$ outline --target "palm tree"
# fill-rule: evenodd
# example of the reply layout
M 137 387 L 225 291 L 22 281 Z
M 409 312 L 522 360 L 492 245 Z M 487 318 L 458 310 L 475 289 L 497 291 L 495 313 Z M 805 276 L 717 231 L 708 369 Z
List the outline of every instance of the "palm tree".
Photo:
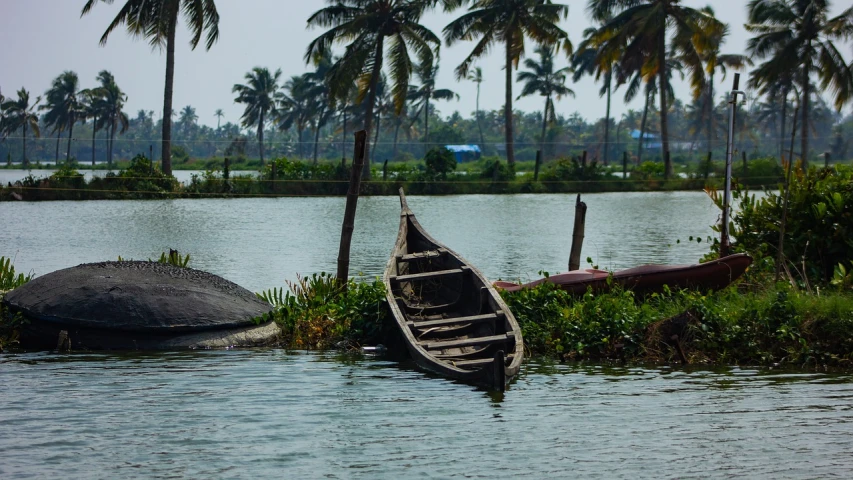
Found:
M 479 135 L 481 152 L 484 151 L 485 143 L 482 128 L 482 117 L 479 105 L 480 93 L 481 85 L 483 81 L 483 76 L 481 67 L 474 67 L 468 74 L 466 78 L 477 84 L 476 107 L 475 113 Z
M 706 65 L 706 71 L 708 80 L 705 90 L 705 110 L 707 114 L 707 133 L 708 151 L 710 152 L 713 139 L 714 125 L 714 77 L 718 70 L 725 80 L 728 68 L 742 69 L 747 65 L 751 66 L 754 62 L 745 55 L 735 54 L 720 54 L 720 47 L 729 33 L 729 25 L 724 25 L 722 29 L 710 32 L 711 43 L 707 50 L 701 54 L 702 60 Z M 704 7 L 703 11 L 713 16 L 715 11 L 709 7 Z
M 251 126 L 257 125 L 257 134 L 259 146 L 261 166 L 264 164 L 264 129 L 271 116 L 275 111 L 277 102 L 283 97 L 278 83 L 282 73 L 279 68 L 273 75 L 267 68 L 256 67 L 244 76 L 248 84 L 234 84 L 232 92 L 238 95 L 234 102 L 246 104 L 244 112 L 241 118 L 242 125 L 247 128 Z
M 398 115 L 404 107 L 413 66 L 409 51 L 413 49 L 419 64 L 432 64 L 442 41 L 433 32 L 419 23 L 422 15 L 440 3 L 449 11 L 459 6 L 462 0 L 327 0 L 330 5 L 312 14 L 307 23 L 312 27 L 330 27 L 327 31 L 316 38 L 309 44 L 305 56 L 306 63 L 317 57 L 331 57 L 331 48 L 334 43 L 347 43 L 345 54 L 334 63 L 328 75 L 329 86 L 332 97 L 339 99 L 346 95 L 353 83 L 357 82 L 359 104 L 366 98 L 364 121 L 364 129 L 370 139 L 378 84 L 385 55 L 386 45 L 390 72 L 391 93 Z M 366 180 L 370 178 L 370 164 L 366 161 L 363 174 Z M 364 158 L 371 158 L 366 150 Z
M 93 88 L 89 89 L 85 89 L 80 92 L 81 102 L 81 118 L 84 122 L 87 120 L 92 120 L 92 157 L 91 161 L 93 168 L 96 160 L 96 136 L 98 131 L 101 127 L 100 117 L 101 113 L 100 109 L 101 105 L 101 100 L 103 93 L 100 88 Z
M 224 117 L 224 113 L 222 109 L 217 109 L 215 112 L 214 116 L 217 117 L 217 131 L 221 130 L 220 129 L 221 118 Z
M 537 93 L 545 98 L 545 106 L 543 112 L 542 130 L 540 140 L 540 149 L 544 162 L 545 150 L 545 140 L 546 128 L 549 116 L 549 111 L 553 119 L 554 114 L 553 95 L 558 99 L 565 95 L 575 96 L 575 92 L 565 85 L 566 75 L 571 72 L 571 67 L 564 67 L 555 71 L 553 48 L 539 44 L 535 51 L 540 57 L 539 63 L 532 59 L 526 59 L 524 64 L 529 70 L 518 72 L 517 81 L 525 83 L 519 98 Z
M 59 142 L 62 132 L 67 128 L 69 132 L 66 156 L 66 161 L 70 161 L 70 151 L 74 125 L 79 119 L 81 106 L 78 96 L 79 80 L 77 74 L 71 71 L 65 71 L 54 80 L 51 87 L 45 94 L 47 104 L 38 109 L 46 111 L 44 118 L 44 125 L 53 127 L 53 132 L 57 134 L 56 162 L 58 163 L 59 151 Z
M 194 107 L 187 105 L 181 111 L 179 115 L 179 121 L 181 126 L 184 130 L 188 141 L 192 131 L 193 127 L 195 126 L 199 117 L 198 116 Z
M 553 3 L 549 0 L 474 0 L 468 12 L 446 26 L 443 31 L 447 44 L 451 45 L 460 40 L 472 41 L 479 39 L 472 52 L 456 69 L 456 76 L 458 80 L 466 78 L 473 62 L 486 54 L 494 44 L 503 43 L 505 50 L 505 102 L 504 106 L 505 138 L 508 164 L 513 165 L 515 161 L 513 148 L 514 140 L 512 101 L 512 69 L 517 67 L 525 49 L 525 38 L 529 37 L 540 44 L 561 44 L 568 55 L 571 51 L 571 45 L 567 33 L 558 26 L 558 22 L 568 17 L 568 6 Z
M 110 168 L 113 162 L 114 142 L 117 128 L 121 134 L 126 132 L 129 126 L 129 119 L 127 115 L 123 110 L 127 97 L 119 87 L 115 81 L 114 76 L 108 71 L 104 70 L 99 73 L 98 78 L 100 85 L 98 89 L 99 97 L 95 104 L 98 111 L 99 123 L 99 128 L 107 128 L 108 134 L 107 161 Z
M 314 71 L 307 73 L 306 78 L 309 84 L 306 94 L 310 99 L 309 103 L 312 114 L 314 129 L 313 163 L 317 164 L 318 160 L 319 140 L 320 130 L 328 121 L 332 117 L 333 111 L 331 107 L 333 102 L 326 79 L 332 65 L 331 59 L 324 57 L 315 60 L 315 67 Z
M 280 130 L 287 130 L 292 126 L 296 126 L 298 139 L 297 155 L 304 158 L 303 145 L 303 134 L 310 122 L 314 110 L 311 104 L 311 93 L 312 85 L 308 74 L 292 76 L 284 85 L 284 91 L 278 100 L 279 106 L 275 116 Z
M 590 0 L 589 9 L 593 19 L 605 23 L 589 40 L 600 46 L 601 58 L 617 57 L 627 76 L 635 72 L 643 72 L 643 76 L 657 75 L 659 87 L 664 91 L 669 91 L 669 81 L 666 68 L 661 68 L 669 58 L 678 57 L 690 74 L 690 83 L 693 88 L 694 97 L 698 97 L 705 87 L 705 78 L 701 56 L 712 42 L 713 35 L 723 29 L 723 24 L 707 12 L 682 5 L 682 0 Z M 665 163 L 665 178 L 672 176 L 672 164 L 669 156 L 668 107 L 669 95 L 659 95 L 662 150 Z M 667 45 L 668 38 L 672 39 L 671 44 Z
M 609 159 L 609 149 L 610 145 L 609 136 L 611 122 L 610 118 L 611 104 L 611 98 L 613 87 L 614 73 L 618 79 L 621 74 L 619 67 L 619 52 L 609 56 L 600 55 L 600 46 L 592 40 L 596 33 L 596 28 L 589 28 L 584 31 L 584 39 L 572 57 L 572 66 L 574 70 L 573 81 L 578 82 L 583 75 L 593 75 L 596 81 L 604 80 L 598 96 L 606 96 L 606 110 L 604 130 L 604 154 L 605 164 Z
M 414 114 L 417 118 L 423 111 L 424 121 L 424 133 L 423 140 L 425 148 L 429 149 L 429 125 L 430 99 L 441 100 L 446 100 L 459 99 L 459 95 L 449 89 L 437 89 L 435 84 L 438 69 L 438 65 L 428 64 L 419 64 L 415 70 L 415 74 L 421 84 L 408 92 L 407 98 L 417 107 Z
M 809 117 L 812 86 L 812 73 L 816 74 L 822 90 L 830 90 L 834 96 L 834 106 L 839 111 L 853 96 L 853 71 L 837 48 L 834 42 L 848 40 L 853 34 L 853 7 L 848 8 L 836 17 L 829 18 L 830 0 L 751 0 L 748 5 L 748 18 L 747 31 L 756 35 L 748 41 L 747 50 L 750 55 L 760 59 L 768 59 L 751 74 L 755 84 L 761 87 L 793 73 L 801 89 L 801 159 L 807 165 L 810 127 Z
M 105 45 L 109 35 L 117 28 L 124 24 L 131 36 L 146 38 L 153 47 L 166 48 L 166 68 L 162 132 L 162 170 L 167 175 L 171 175 L 171 142 L 172 104 L 175 58 L 175 41 L 178 18 L 181 12 L 191 34 L 190 46 L 195 49 L 201 41 L 202 36 L 206 31 L 206 50 L 210 49 L 219 37 L 219 17 L 214 0 L 161 0 L 154 2 L 147 0 L 127 0 L 100 40 L 101 45 Z M 97 2 L 112 4 L 115 0 L 87 0 L 80 16 L 88 14 Z
M 31 130 L 36 137 L 40 137 L 39 120 L 38 116 L 35 112 L 37 105 L 41 102 L 41 97 L 37 97 L 31 104 L 29 92 L 22 87 L 17 93 L 19 99 L 5 101 L 0 108 L 5 112 L 5 116 L 3 120 L 2 129 L 5 135 L 11 135 L 19 129 L 22 129 L 22 163 L 25 168 L 29 164 L 26 152 L 27 148 L 27 144 L 26 139 L 28 130 Z

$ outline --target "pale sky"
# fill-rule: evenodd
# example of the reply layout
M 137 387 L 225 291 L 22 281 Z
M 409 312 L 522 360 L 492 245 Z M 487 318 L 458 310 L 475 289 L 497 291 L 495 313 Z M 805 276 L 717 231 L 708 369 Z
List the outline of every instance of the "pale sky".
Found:
M 88 16 L 79 17 L 85 0 L 0 0 L 0 88 L 7 97 L 23 86 L 34 95 L 42 95 L 56 76 L 65 70 L 73 70 L 80 76 L 82 89 L 94 85 L 97 73 L 104 69 L 111 71 L 128 97 L 126 111 L 132 118 L 138 109 L 155 110 L 155 118 L 160 118 L 165 74 L 165 52 L 153 51 L 145 41 L 130 38 L 123 29 L 113 32 L 106 46 L 99 47 L 99 38 L 124 2 L 117 0 L 112 4 L 99 3 Z M 256 66 L 281 68 L 285 79 L 309 70 L 302 59 L 307 45 L 321 30 L 306 30 L 307 17 L 327 4 L 324 0 L 216 0 L 220 16 L 220 41 L 208 52 L 201 46 L 195 51 L 189 50 L 189 34 L 183 28 L 178 31 L 173 108 L 178 110 L 187 105 L 195 107 L 201 123 L 215 125 L 214 111 L 220 107 L 227 114 L 223 120 L 238 123 L 243 107 L 233 102 L 232 85 L 243 82 L 244 74 Z M 461 96 L 459 101 L 436 103 L 439 111 L 444 117 L 457 110 L 466 117 L 475 110 L 476 86 L 470 81 L 456 82 L 453 71 L 474 46 L 469 42 L 461 42 L 452 47 L 442 46 L 438 88 L 451 88 Z M 730 25 L 731 32 L 723 49 L 723 53 L 743 53 L 748 36 L 743 26 L 746 18 L 746 0 L 685 0 L 684 4 L 695 7 L 712 5 L 719 19 Z M 598 96 L 598 87 L 589 76 L 575 84 L 569 83 L 577 94 L 576 98 L 564 98 L 556 103 L 557 114 L 569 115 L 576 111 L 588 120 L 604 117 L 605 101 Z M 500 108 L 504 97 L 503 49 L 498 47 L 479 63 L 484 73 L 480 103 L 483 110 Z M 563 0 L 570 8 L 569 17 L 561 24 L 576 46 L 581 40 L 583 30 L 591 25 L 585 10 L 587 0 Z M 452 14 L 432 13 L 422 22 L 440 36 L 443 28 L 462 11 Z M 625 106 L 621 90 L 615 93 L 612 109 L 615 117 L 630 109 L 642 109 L 641 97 Z M 515 108 L 530 112 L 542 109 L 542 97 L 532 96 L 515 102 Z M 677 95 L 684 101 L 689 101 L 689 88 L 680 80 L 676 86 Z M 833 4 L 833 15 L 841 12 L 848 3 L 836 0 Z M 722 88 L 730 89 L 731 75 L 724 81 L 718 76 L 715 83 Z M 846 44 L 842 49 L 849 59 L 852 49 Z M 521 91 L 518 84 L 514 88 L 515 97 Z M 530 54 L 534 46 L 531 42 L 527 49 Z

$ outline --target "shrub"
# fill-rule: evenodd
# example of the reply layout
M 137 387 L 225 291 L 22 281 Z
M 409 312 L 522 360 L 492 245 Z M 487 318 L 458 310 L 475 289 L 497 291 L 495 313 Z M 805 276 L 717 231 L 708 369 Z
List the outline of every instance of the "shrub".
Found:
M 446 179 L 448 173 L 456 169 L 457 164 L 454 153 L 443 147 L 437 147 L 429 150 L 425 156 L 426 174 L 432 178 Z

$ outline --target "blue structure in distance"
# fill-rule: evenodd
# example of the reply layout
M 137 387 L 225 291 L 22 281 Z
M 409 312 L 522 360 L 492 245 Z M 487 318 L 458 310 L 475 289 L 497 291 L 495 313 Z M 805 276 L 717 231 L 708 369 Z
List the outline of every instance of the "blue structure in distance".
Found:
M 481 150 L 479 145 L 445 145 L 445 148 L 454 153 L 457 163 L 479 159 L 481 156 Z

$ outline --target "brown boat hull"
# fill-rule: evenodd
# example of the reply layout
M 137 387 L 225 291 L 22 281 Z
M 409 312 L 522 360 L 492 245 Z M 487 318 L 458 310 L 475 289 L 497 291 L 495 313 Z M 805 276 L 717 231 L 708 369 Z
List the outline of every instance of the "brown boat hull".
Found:
M 752 262 L 752 258 L 745 254 L 736 254 L 704 263 L 691 265 L 645 265 L 612 273 L 612 280 L 608 282 L 611 273 L 601 270 L 587 270 L 555 275 L 524 284 L 505 282 L 495 282 L 496 287 L 512 292 L 532 287 L 545 282 L 552 283 L 573 294 L 582 294 L 591 289 L 596 292 L 606 291 L 616 284 L 640 294 L 662 292 L 665 288 L 674 289 L 692 289 L 702 291 L 716 291 L 726 287 L 740 277 Z

